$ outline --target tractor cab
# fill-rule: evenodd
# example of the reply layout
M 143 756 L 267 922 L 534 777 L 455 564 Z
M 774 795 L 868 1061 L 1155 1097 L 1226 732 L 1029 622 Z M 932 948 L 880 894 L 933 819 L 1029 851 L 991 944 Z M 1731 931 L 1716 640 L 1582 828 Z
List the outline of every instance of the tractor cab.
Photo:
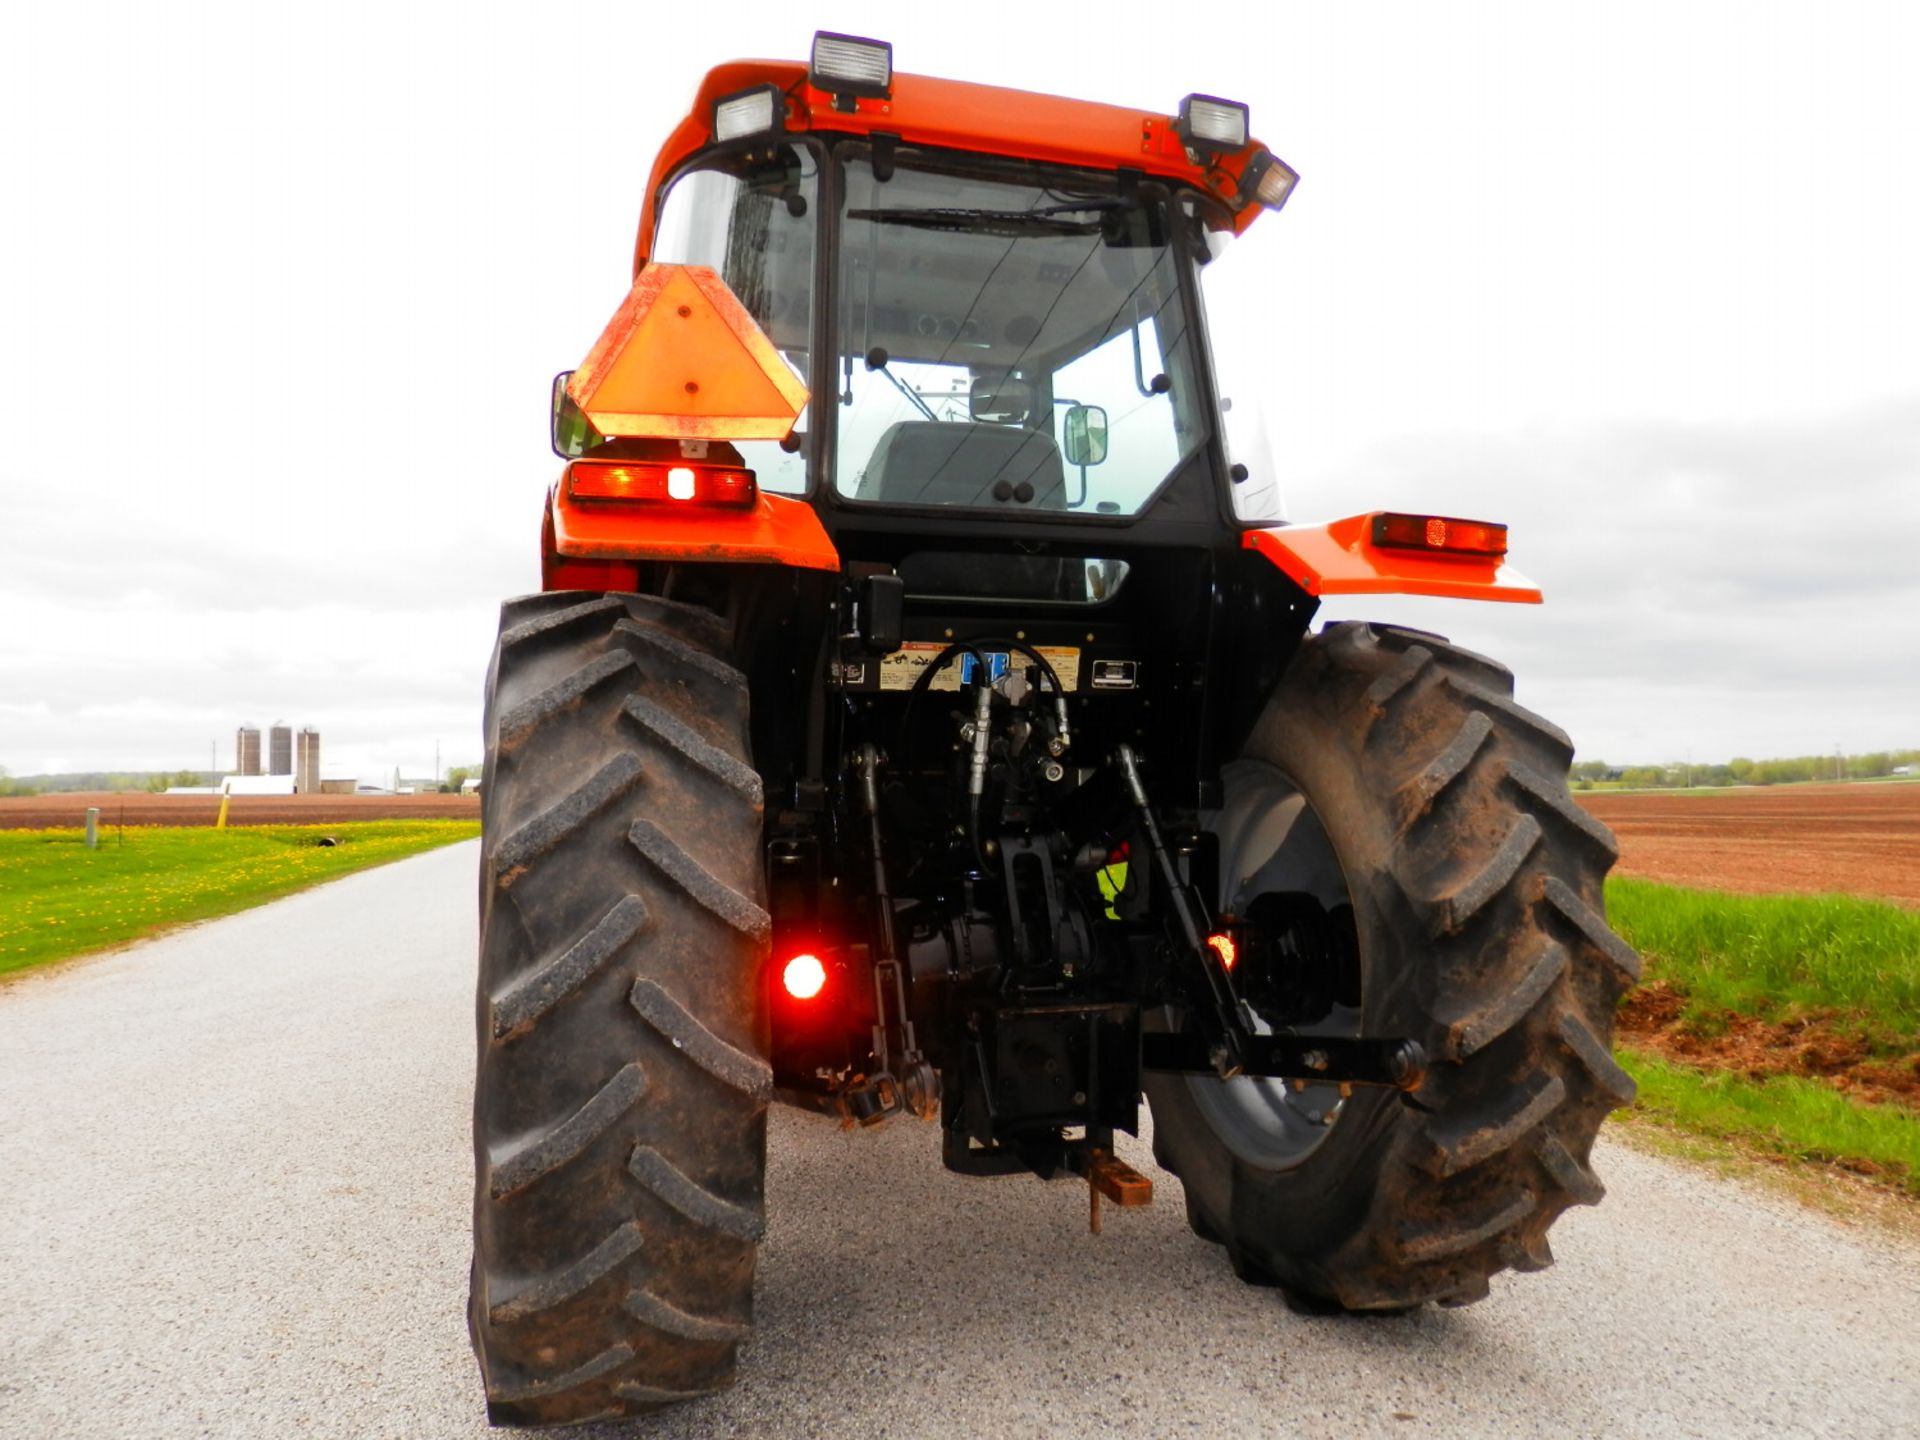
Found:
M 836 506 L 914 507 L 1001 517 L 1071 518 L 1139 515 L 1181 463 L 1213 440 L 1212 400 L 1186 272 L 1206 253 L 1197 211 L 1209 203 L 1156 184 L 1119 185 L 1113 175 L 917 148 L 883 147 L 884 161 L 865 137 L 828 142 L 784 137 L 771 154 L 715 154 L 674 179 L 665 196 L 652 253 L 657 260 L 713 266 L 814 395 L 787 449 L 761 441 L 749 457 L 765 488 L 804 495 L 815 481 Z M 822 254 L 833 257 L 826 285 L 814 283 Z
M 735 443 L 762 493 L 810 499 L 831 535 L 869 527 L 876 512 L 922 514 L 945 529 L 1006 538 L 1005 526 L 1123 526 L 1146 515 L 1184 477 L 1186 524 L 1235 525 L 1234 466 L 1222 447 L 1218 396 L 1209 367 L 1198 275 L 1234 234 L 1291 193 L 1296 176 L 1248 136 L 1246 107 L 1195 94 L 1170 118 L 892 72 L 886 45 L 825 36 L 808 67 L 749 62 L 714 69 L 655 170 L 653 200 L 640 230 L 639 263 L 710 266 L 810 395 L 789 434 Z M 561 397 L 571 455 L 593 455 L 595 435 Z

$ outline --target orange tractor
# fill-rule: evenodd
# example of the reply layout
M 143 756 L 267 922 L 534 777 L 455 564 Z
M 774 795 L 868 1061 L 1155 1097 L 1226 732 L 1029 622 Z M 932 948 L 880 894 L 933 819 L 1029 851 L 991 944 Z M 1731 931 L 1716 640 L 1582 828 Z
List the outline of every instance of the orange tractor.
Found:
M 1380 512 L 1313 526 L 1276 523 L 1265 459 L 1236 440 L 1208 339 L 1206 303 L 1241 231 L 1288 200 L 1296 175 L 1250 134 L 1246 106 L 1196 93 L 1171 116 L 894 73 L 889 45 L 822 32 L 807 63 L 741 62 L 713 69 L 653 168 L 630 295 L 582 366 L 555 382 L 554 447 L 569 460 L 544 512 L 541 592 L 505 604 L 486 697 L 472 1333 L 494 1421 L 535 1426 L 640 1412 L 724 1387 L 749 1331 L 769 1102 L 778 1097 L 863 1126 L 917 1116 L 954 1172 L 1079 1177 L 1098 1204 L 1145 1202 L 1153 1184 L 1115 1155 L 1115 1133 L 1148 1134 L 1197 1234 L 1221 1247 L 1235 1274 L 1313 1312 L 1386 1312 L 1482 1299 L 1494 1272 L 1544 1268 L 1555 1217 L 1602 1194 L 1588 1158 L 1597 1128 L 1633 1087 L 1609 1054 L 1614 1008 L 1637 963 L 1602 917 L 1612 838 L 1567 796 L 1568 737 L 1514 701 L 1509 671 L 1434 635 L 1368 622 L 1309 627 L 1321 596 L 1371 592 L 1537 602 L 1540 593 L 1506 566 L 1503 525 Z

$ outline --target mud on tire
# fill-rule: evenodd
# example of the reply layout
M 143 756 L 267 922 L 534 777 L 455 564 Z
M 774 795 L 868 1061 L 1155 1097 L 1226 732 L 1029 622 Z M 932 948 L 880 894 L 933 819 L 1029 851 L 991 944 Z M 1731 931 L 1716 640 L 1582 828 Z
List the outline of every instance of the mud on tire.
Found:
M 507 603 L 488 683 L 481 876 L 474 1256 L 468 1321 L 495 1424 L 543 1425 L 636 1414 L 729 1385 L 737 1346 L 749 1333 L 755 1246 L 762 1233 L 766 1109 L 771 1087 L 761 970 L 769 929 L 760 864 L 761 785 L 748 761 L 746 681 L 726 660 L 727 633 L 713 614 L 646 597 L 562 592 Z
M 1430 1300 L 1458 1304 L 1484 1297 L 1493 1272 L 1550 1265 L 1547 1229 L 1568 1205 L 1597 1202 L 1604 1189 L 1588 1163 L 1594 1135 L 1608 1112 L 1631 1101 L 1634 1084 L 1609 1055 L 1615 1005 L 1638 974 L 1637 956 L 1605 926 L 1601 885 L 1617 853 L 1609 831 L 1572 802 L 1564 782 L 1573 747 L 1562 731 L 1514 703 L 1508 670 L 1424 633 L 1351 622 L 1330 626 L 1304 644 L 1227 779 L 1228 809 L 1262 795 L 1303 797 L 1344 880 L 1359 944 L 1357 1025 L 1366 1033 L 1418 1038 L 1435 1062 L 1416 1097 L 1362 1088 L 1343 1104 L 1323 1137 L 1261 1148 L 1258 1125 L 1236 1131 L 1222 1097 L 1265 1082 L 1156 1075 L 1148 1080 L 1158 1160 L 1183 1180 L 1194 1231 L 1223 1245 L 1242 1279 L 1282 1286 L 1302 1308 L 1394 1311 Z M 1264 854 L 1233 856 L 1234 840 L 1222 835 L 1222 889 L 1259 869 Z

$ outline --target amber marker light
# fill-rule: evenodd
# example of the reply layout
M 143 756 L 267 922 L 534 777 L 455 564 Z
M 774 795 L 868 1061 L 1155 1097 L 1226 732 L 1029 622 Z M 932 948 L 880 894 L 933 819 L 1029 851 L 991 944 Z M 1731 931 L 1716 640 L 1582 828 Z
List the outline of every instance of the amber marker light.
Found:
M 736 467 L 645 462 L 576 461 L 567 468 L 570 494 L 579 499 L 643 502 L 665 502 L 720 507 L 751 507 L 757 500 L 754 472 Z
M 1435 516 L 1395 513 L 1381 513 L 1373 516 L 1371 539 L 1376 546 L 1491 559 L 1502 559 L 1507 554 L 1507 527 L 1503 524 Z
M 826 982 L 826 971 L 821 959 L 810 953 L 804 953 L 790 958 L 783 969 L 782 982 L 788 994 L 797 1000 L 809 1000 L 819 996 Z
M 1231 936 L 1224 933 L 1215 933 L 1207 937 L 1207 944 L 1216 954 L 1224 970 L 1231 971 L 1237 962 L 1237 948 Z

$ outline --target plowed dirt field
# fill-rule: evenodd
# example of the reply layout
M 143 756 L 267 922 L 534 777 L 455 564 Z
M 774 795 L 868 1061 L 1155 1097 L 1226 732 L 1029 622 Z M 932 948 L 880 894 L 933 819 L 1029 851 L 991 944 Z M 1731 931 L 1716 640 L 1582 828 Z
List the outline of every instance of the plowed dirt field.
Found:
M 1920 910 L 1920 783 L 1773 786 L 1696 795 L 1653 792 L 1578 795 L 1581 804 L 1612 828 L 1621 845 L 1620 872 L 1666 883 L 1747 893 L 1841 892 L 1882 898 Z
M 0 798 L 0 829 L 81 827 L 88 806 L 99 806 L 101 825 L 195 826 L 213 824 L 219 812 L 219 795 L 169 795 L 73 792 L 68 794 Z M 227 816 L 229 825 L 330 824 L 372 820 L 454 818 L 478 820 L 480 811 L 477 796 L 431 795 L 366 795 L 234 796 Z
M 1776 787 L 1705 794 L 1628 793 L 1582 794 L 1579 802 L 1613 828 L 1621 844 L 1620 872 L 1674 884 L 1756 893 L 1840 891 L 1882 897 L 1920 909 L 1920 783 Z M 54 796 L 0 797 L 0 828 L 80 826 L 88 805 L 98 805 L 104 825 L 201 825 L 214 823 L 218 796 L 74 793 Z M 320 824 L 395 818 L 479 818 L 479 801 L 473 796 L 237 796 L 231 801 L 229 824 Z

